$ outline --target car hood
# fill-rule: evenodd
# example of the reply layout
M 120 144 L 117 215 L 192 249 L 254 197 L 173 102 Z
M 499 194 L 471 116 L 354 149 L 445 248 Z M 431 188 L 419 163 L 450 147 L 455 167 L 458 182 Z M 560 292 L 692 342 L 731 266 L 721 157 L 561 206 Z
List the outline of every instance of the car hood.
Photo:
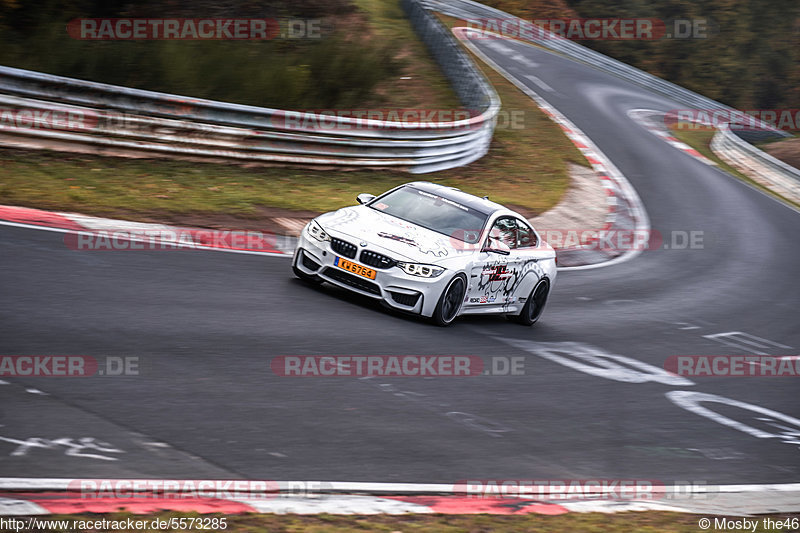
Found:
M 319 216 L 316 220 L 333 236 L 343 238 L 350 237 L 354 244 L 358 245 L 363 242 L 382 248 L 395 258 L 424 263 L 433 263 L 472 251 L 463 249 L 476 245 L 468 245 L 463 242 L 365 206 L 353 206 Z

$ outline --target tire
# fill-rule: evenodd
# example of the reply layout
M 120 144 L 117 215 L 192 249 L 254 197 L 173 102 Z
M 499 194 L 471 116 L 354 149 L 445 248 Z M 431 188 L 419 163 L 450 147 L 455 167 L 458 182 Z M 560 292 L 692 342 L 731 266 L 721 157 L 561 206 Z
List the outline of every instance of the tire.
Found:
M 467 287 L 466 277 L 461 273 L 452 278 L 443 291 L 437 304 L 432 316 L 432 320 L 436 325 L 444 327 L 450 325 L 457 317 L 463 303 Z
M 303 250 L 301 249 L 296 252 L 292 264 L 292 269 L 295 276 L 303 281 L 311 284 L 318 285 L 322 283 L 322 280 L 318 276 L 314 275 L 310 275 L 303 272 L 297 267 L 297 263 Z
M 513 315 L 509 317 L 514 321 L 525 326 L 530 326 L 537 322 L 541 316 L 547 301 L 550 289 L 550 281 L 546 278 L 542 278 L 533 288 L 523 308 L 518 315 Z

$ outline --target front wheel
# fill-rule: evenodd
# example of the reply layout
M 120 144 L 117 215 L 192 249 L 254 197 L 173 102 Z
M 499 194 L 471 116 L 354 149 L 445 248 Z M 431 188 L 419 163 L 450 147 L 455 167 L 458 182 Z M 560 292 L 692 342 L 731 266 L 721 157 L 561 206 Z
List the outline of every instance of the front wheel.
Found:
M 542 278 L 535 286 L 531 292 L 525 304 L 519 314 L 511 317 L 514 321 L 526 326 L 530 326 L 538 321 L 545 307 L 549 293 L 550 285 L 548 278 Z
M 439 300 L 432 316 L 433 322 L 439 326 L 447 326 L 453 322 L 461 308 L 466 292 L 466 280 L 463 274 L 458 274 L 448 283 Z

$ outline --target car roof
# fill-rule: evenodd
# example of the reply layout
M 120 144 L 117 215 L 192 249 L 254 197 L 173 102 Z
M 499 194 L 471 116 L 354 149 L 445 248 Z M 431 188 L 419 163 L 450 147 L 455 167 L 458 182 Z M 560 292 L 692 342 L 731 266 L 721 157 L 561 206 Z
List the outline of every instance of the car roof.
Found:
M 501 205 L 492 201 L 464 192 L 456 188 L 424 181 L 406 183 L 404 186 L 408 186 L 443 197 L 456 202 L 487 215 L 490 215 L 498 211 L 510 211 Z

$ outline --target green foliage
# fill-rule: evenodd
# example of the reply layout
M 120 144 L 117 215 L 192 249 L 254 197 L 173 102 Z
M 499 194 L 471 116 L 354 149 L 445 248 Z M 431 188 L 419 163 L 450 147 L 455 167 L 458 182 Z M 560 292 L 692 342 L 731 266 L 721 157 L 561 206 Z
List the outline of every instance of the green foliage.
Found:
M 149 16 L 176 16 L 173 11 L 166 13 L 146 9 L 148 2 L 140 2 L 132 8 L 78 0 L 47 0 L 36 7 L 21 1 L 19 7 L 9 3 L 0 6 L 0 64 L 125 86 L 268 107 L 301 109 L 327 107 L 355 107 L 373 96 L 377 84 L 397 75 L 403 64 L 394 57 L 394 43 L 386 41 L 366 47 L 347 38 L 359 25 L 316 39 L 293 41 L 83 41 L 70 38 L 65 25 L 72 18 L 129 16 L 129 8 Z M 264 17 L 265 13 L 249 14 L 247 2 L 243 0 L 241 8 L 234 13 L 215 14 L 225 17 L 246 15 Z M 303 12 L 308 11 L 314 2 L 305 0 L 290 8 Z M 276 10 L 286 16 L 289 3 L 273 1 Z M 330 3 L 340 12 L 350 5 L 343 1 Z M 197 12 L 185 13 L 178 9 L 180 16 L 201 17 Z M 196 10 L 204 10 L 202 1 Z
M 481 3 L 494 7 L 503 11 L 517 15 L 528 20 L 550 18 L 573 17 L 576 15 L 569 7 L 566 0 L 483 0 Z
M 800 108 L 800 2 L 791 0 L 567 0 L 580 17 L 653 17 L 668 21 L 676 19 L 707 19 L 711 28 L 707 38 L 681 39 L 663 39 L 655 41 L 589 41 L 582 44 L 734 107 L 743 109 Z
M 583 45 L 734 107 L 742 109 L 800 109 L 800 3 L 796 0 L 482 0 L 487 4 L 529 20 L 568 17 L 595 18 L 658 18 L 668 23 L 677 19 L 706 19 L 711 29 L 707 38 L 681 39 L 664 39 L 652 41 L 581 41 Z

